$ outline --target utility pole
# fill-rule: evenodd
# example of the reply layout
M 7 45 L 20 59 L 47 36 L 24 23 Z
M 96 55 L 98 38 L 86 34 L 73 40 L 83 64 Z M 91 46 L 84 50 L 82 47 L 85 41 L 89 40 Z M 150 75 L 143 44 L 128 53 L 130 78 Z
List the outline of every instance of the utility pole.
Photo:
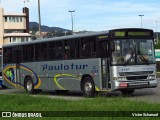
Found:
M 71 13 L 71 17 L 72 27 L 72 35 L 74 31 L 73 28 L 73 14 L 72 13 L 76 11 L 75 10 L 69 11 L 67 11 Z
M 142 27 L 142 17 L 145 15 L 139 15 L 141 18 L 141 29 Z
M 38 0 L 38 12 L 39 24 L 39 38 L 41 39 L 42 38 L 41 33 L 41 20 L 40 7 L 40 0 Z

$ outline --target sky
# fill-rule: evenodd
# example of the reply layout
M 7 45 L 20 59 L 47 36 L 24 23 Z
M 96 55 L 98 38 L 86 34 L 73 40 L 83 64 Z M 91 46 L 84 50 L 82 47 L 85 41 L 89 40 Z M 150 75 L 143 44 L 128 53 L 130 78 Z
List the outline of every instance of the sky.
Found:
M 112 29 L 123 28 L 141 28 L 141 19 L 142 21 L 142 27 L 145 28 L 152 29 L 156 32 L 159 31 L 160 33 L 160 0 L 40 0 L 41 22 L 42 25 L 46 25 L 52 27 L 59 27 L 71 30 L 72 29 L 71 14 L 68 10 L 76 10 L 73 14 L 74 27 L 74 31 L 81 31 L 85 30 L 90 31 L 100 31 Z M 21 13 L 24 6 L 29 8 L 30 14 L 30 22 L 38 22 L 38 0 L 0 0 L 1 1 L 0 6 L 4 8 L 5 11 L 13 13 Z M 140 15 L 145 15 L 142 17 L 138 16 Z

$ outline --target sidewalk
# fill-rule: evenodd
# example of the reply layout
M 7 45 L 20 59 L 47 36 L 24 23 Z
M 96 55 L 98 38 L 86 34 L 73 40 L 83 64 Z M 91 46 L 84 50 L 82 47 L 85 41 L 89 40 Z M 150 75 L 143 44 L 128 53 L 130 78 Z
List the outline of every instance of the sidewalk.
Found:
M 0 94 L 5 94 L 18 93 L 25 93 L 25 90 L 23 89 L 0 89 Z

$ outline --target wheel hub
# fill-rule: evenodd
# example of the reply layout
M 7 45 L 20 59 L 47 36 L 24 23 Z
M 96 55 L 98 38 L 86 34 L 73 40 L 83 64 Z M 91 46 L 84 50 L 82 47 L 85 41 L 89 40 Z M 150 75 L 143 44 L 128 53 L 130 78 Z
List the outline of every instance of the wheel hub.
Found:
M 27 90 L 30 91 L 32 90 L 32 83 L 33 82 L 29 81 L 27 83 Z
M 88 93 L 91 91 L 92 91 L 92 84 L 90 82 L 86 82 L 85 87 L 85 92 Z

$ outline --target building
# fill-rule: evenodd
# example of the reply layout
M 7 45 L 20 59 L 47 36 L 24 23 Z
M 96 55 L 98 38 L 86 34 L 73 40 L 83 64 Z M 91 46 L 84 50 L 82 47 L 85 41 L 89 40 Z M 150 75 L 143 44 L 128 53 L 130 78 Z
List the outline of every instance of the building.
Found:
M 23 9 L 22 13 L 9 13 L 5 12 L 3 8 L 0 7 L 0 52 L 2 49 L 2 45 L 5 44 L 17 42 L 22 42 L 31 41 L 32 37 L 31 33 L 30 35 L 29 32 L 29 9 L 25 7 Z

